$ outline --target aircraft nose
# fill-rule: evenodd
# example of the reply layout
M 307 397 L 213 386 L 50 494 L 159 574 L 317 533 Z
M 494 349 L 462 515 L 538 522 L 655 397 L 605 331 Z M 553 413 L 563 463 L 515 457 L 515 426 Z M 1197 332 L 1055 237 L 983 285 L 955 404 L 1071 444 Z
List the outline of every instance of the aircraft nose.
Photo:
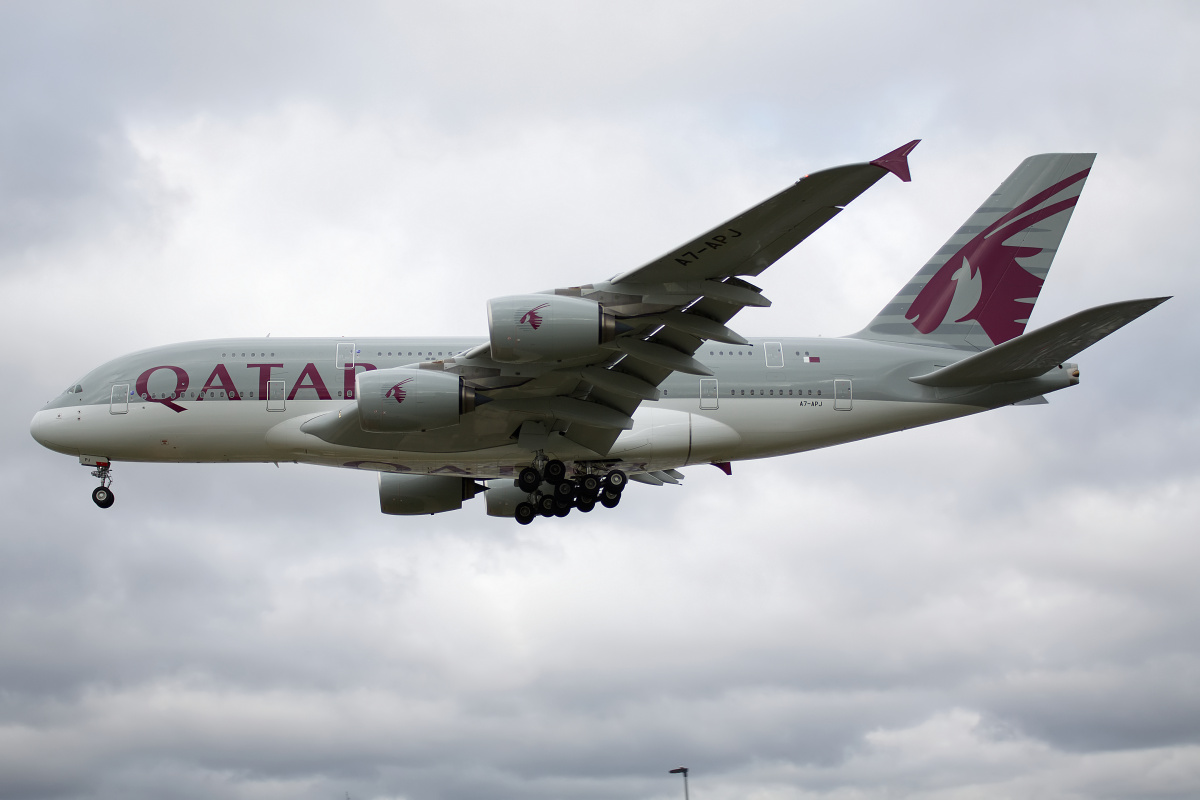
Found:
M 32 436 L 38 443 L 47 448 L 59 452 L 69 452 L 67 439 L 69 430 L 66 425 L 61 409 L 45 409 L 35 414 L 30 426 L 30 432 Z

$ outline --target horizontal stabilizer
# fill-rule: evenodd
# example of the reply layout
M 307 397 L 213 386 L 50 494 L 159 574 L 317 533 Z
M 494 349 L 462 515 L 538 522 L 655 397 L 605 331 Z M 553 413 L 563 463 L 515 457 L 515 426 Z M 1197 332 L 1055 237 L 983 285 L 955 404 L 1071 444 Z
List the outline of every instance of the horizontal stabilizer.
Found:
M 1112 303 L 1080 312 L 1039 329 L 1022 335 L 931 373 L 911 378 L 912 382 L 933 387 L 963 387 L 1029 379 L 1041 375 L 1166 301 L 1169 297 L 1161 297 Z

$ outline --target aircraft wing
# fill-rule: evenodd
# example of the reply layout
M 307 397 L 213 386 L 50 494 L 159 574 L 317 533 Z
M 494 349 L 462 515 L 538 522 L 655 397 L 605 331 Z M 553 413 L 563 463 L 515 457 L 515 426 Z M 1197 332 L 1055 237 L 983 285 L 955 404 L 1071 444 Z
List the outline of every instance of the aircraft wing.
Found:
M 781 192 L 647 264 L 598 283 L 489 301 L 490 341 L 449 360 L 420 366 L 457 373 L 484 403 L 471 415 L 495 421 L 495 415 L 504 415 L 504 423 L 488 427 L 507 430 L 528 450 L 542 450 L 556 433 L 604 457 L 622 431 L 633 427 L 632 416 L 641 401 L 659 398 L 658 385 L 674 371 L 701 376 L 712 373 L 692 356 L 704 340 L 746 345 L 747 341 L 725 324 L 744 307 L 770 306 L 760 289 L 742 278 L 759 275 L 889 172 L 908 182 L 907 156 L 920 140 L 915 140 L 874 161 L 838 167 L 810 174 Z M 330 441 L 340 441 L 344 425 L 331 420 L 307 424 L 304 429 Z M 595 331 L 598 306 L 600 338 L 571 344 L 579 331 Z M 531 344 L 541 336 L 545 344 L 540 352 Z
M 842 208 L 890 171 L 906 181 L 910 180 L 906 158 L 921 140 L 915 140 L 873 162 L 837 167 L 810 174 L 783 191 L 659 258 L 615 278 L 612 282 L 623 284 L 665 284 L 758 275 L 840 212 Z

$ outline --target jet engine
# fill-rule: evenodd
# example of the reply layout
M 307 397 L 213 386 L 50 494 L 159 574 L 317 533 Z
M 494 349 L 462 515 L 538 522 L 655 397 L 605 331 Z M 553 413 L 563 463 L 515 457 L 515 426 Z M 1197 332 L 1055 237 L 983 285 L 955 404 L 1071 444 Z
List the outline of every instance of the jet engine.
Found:
M 619 331 L 617 319 L 595 302 L 575 297 L 539 294 L 503 297 L 490 300 L 487 305 L 492 359 L 509 363 L 558 360 L 585 354 L 600 345 L 613 340 Z
M 513 518 L 518 504 L 529 500 L 529 493 L 517 487 L 513 479 L 496 479 L 487 481 L 487 493 L 485 497 L 487 508 L 487 514 L 491 516 Z
M 460 509 L 463 501 L 474 497 L 482 487 L 473 480 L 452 476 L 430 475 L 410 475 L 391 473 L 379 473 L 379 495 L 381 512 L 390 515 L 410 515 L 431 514 Z
M 458 423 L 462 415 L 474 411 L 476 400 L 474 389 L 465 386 L 459 376 L 444 372 L 407 368 L 393 368 L 360 372 L 355 378 L 355 395 L 363 430 L 371 432 L 401 432 L 422 431 L 450 426 Z

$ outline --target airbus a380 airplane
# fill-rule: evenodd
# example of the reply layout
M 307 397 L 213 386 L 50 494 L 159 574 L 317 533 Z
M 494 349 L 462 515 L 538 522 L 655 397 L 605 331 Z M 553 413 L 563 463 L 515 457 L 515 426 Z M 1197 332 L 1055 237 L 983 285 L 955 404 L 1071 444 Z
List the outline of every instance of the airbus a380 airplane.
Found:
M 101 482 L 92 497 L 101 508 L 112 506 L 112 461 L 300 462 L 377 471 L 381 511 L 390 514 L 425 514 L 453 510 L 485 488 L 488 514 L 530 520 L 617 505 L 628 478 L 654 484 L 679 482 L 678 467 L 712 463 L 730 472 L 730 462 L 801 452 L 1016 404 L 1042 403 L 1044 394 L 1077 384 L 1080 372 L 1066 360 L 1169 298 L 1136 299 L 1093 308 L 1025 334 L 1026 324 L 1089 172 L 1095 154 L 1046 154 L 1026 158 L 863 330 L 843 338 L 744 338 L 726 325 L 742 308 L 771 305 L 749 278 L 760 274 L 889 172 L 908 182 L 912 142 L 876 160 L 819 171 L 654 261 L 601 282 L 491 300 L 488 304 L 489 340 L 385 338 L 321 339 L 225 339 L 170 345 L 122 356 L 90 372 L 35 414 L 30 432 L 43 446 L 79 458 Z

